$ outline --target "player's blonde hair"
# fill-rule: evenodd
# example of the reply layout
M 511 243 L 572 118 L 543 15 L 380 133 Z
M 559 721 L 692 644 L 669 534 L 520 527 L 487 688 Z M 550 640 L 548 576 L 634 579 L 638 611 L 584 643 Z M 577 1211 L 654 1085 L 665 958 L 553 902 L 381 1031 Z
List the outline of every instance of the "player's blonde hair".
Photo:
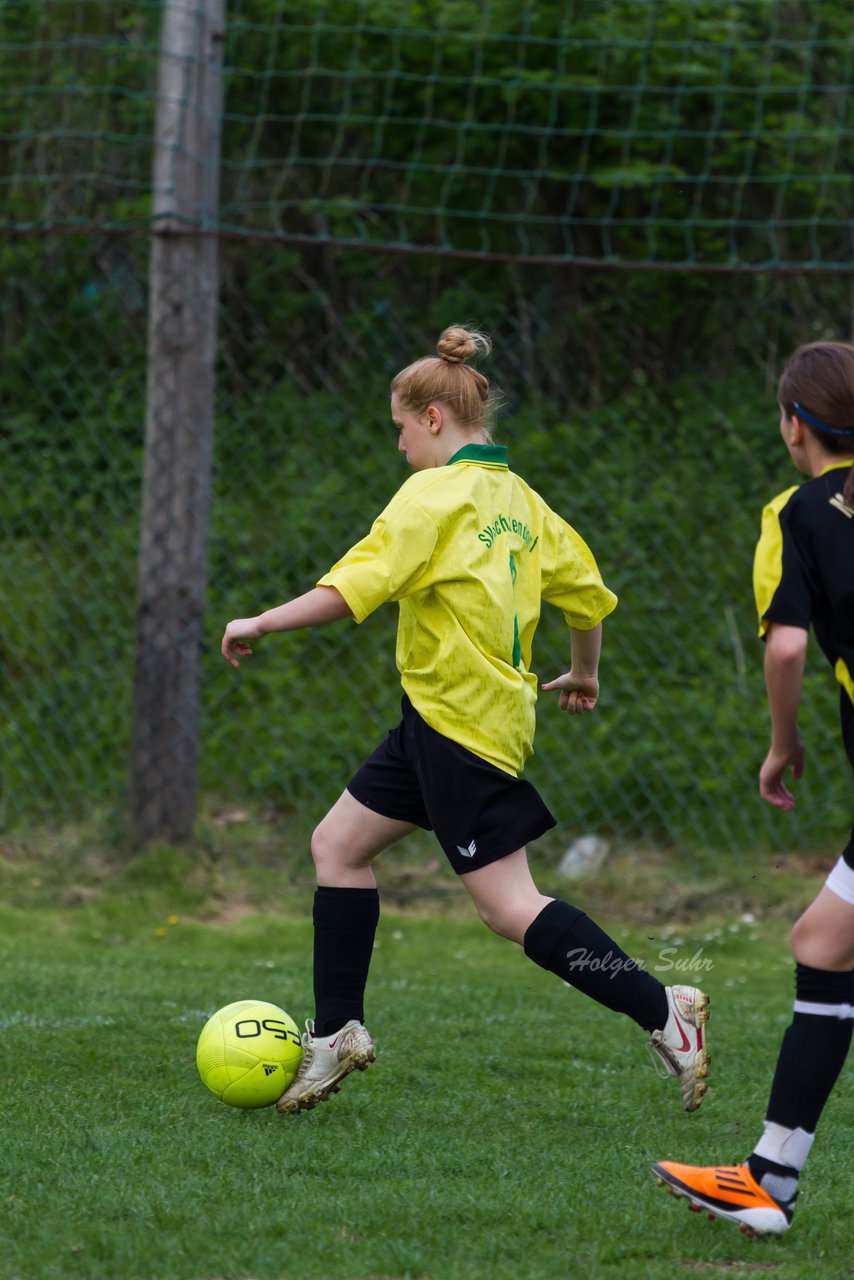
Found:
M 397 394 L 401 407 L 411 412 L 421 413 L 432 403 L 448 407 L 458 425 L 471 430 L 481 430 L 490 438 L 490 430 L 499 405 L 499 397 L 491 390 L 489 379 L 466 362 L 475 355 L 488 356 L 492 346 L 490 338 L 481 332 L 454 324 L 443 331 L 437 343 L 437 355 L 424 357 L 412 363 L 398 373 L 391 383 L 391 391 Z
M 854 451 L 854 345 L 842 342 L 818 341 L 800 346 L 787 361 L 778 383 L 778 401 L 788 417 L 798 414 L 808 429 L 829 453 L 851 455 Z M 844 501 L 854 506 L 854 465 L 844 485 Z

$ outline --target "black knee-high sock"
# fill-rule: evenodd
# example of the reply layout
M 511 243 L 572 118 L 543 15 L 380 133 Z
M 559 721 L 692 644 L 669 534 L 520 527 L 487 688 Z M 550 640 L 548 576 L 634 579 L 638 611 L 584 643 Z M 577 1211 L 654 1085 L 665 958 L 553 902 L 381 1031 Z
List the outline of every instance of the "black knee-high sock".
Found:
M 814 1132 L 823 1109 L 841 1071 L 849 1051 L 854 1025 L 854 973 L 821 970 L 797 963 L 796 968 L 796 993 L 793 1021 L 784 1034 L 770 1095 L 766 1119 L 789 1129 L 799 1128 L 809 1133 Z
M 793 1020 L 783 1037 L 769 1099 L 763 1134 L 747 1162 L 754 1177 L 784 1206 L 790 1216 L 797 1192 L 798 1175 L 808 1156 L 818 1121 L 847 1057 L 854 1028 L 854 972 L 825 971 L 797 963 L 796 968 L 796 993 Z
M 331 1035 L 352 1019 L 364 1022 L 364 994 L 379 915 L 379 895 L 376 889 L 321 887 L 316 889 L 313 911 L 314 933 L 314 968 L 315 1034 Z
M 530 925 L 524 936 L 524 951 L 533 961 L 608 1008 L 628 1015 L 647 1031 L 662 1029 L 667 1021 L 668 1009 L 664 986 L 639 966 L 583 912 L 563 901 L 554 900 L 545 907 Z

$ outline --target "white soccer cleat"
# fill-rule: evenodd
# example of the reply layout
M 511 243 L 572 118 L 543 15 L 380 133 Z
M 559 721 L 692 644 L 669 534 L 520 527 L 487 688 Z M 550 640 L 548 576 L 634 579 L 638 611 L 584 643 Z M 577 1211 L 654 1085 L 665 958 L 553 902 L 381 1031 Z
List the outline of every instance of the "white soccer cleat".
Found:
M 289 1114 L 313 1108 L 319 1102 L 326 1101 L 332 1092 L 337 1092 L 344 1077 L 355 1069 L 364 1070 L 376 1059 L 376 1051 L 371 1037 L 364 1025 L 354 1019 L 329 1037 L 314 1036 L 314 1022 L 309 1019 L 302 1037 L 304 1055 L 294 1080 L 276 1104 L 280 1113 Z
M 686 1111 L 691 1112 L 699 1108 L 707 1089 L 710 1056 L 706 1048 L 704 1027 L 708 1019 L 709 997 L 698 988 L 676 985 L 666 988 L 669 1015 L 664 1028 L 653 1032 L 648 1045 L 651 1052 L 665 1067 L 664 1076 L 677 1075 L 679 1079 L 683 1105 Z

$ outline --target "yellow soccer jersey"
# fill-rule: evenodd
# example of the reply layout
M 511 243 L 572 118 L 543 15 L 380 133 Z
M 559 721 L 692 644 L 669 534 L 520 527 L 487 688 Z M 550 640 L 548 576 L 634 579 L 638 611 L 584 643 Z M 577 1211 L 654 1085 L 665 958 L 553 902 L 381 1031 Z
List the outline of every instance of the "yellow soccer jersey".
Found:
M 616 607 L 616 596 L 604 586 L 594 559 L 584 541 L 508 466 L 505 446 L 468 445 L 453 456 L 446 466 L 417 472 L 404 483 L 366 535 L 316 584 L 337 588 L 359 623 L 385 601 L 398 601 L 400 611 L 396 655 L 403 688 L 421 717 L 435 730 L 509 773 L 518 774 L 533 749 L 537 680 L 530 670 L 533 640 L 543 599 L 559 608 L 570 626 L 589 631 Z

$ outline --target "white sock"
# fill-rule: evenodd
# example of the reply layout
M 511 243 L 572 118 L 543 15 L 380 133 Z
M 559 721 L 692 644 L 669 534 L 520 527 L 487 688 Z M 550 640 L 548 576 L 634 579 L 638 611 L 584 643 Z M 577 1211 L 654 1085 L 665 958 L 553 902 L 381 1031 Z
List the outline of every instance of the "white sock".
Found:
M 806 1163 L 815 1135 L 800 1128 L 790 1129 L 766 1119 L 762 1136 L 754 1149 L 754 1154 L 778 1164 L 800 1171 Z

